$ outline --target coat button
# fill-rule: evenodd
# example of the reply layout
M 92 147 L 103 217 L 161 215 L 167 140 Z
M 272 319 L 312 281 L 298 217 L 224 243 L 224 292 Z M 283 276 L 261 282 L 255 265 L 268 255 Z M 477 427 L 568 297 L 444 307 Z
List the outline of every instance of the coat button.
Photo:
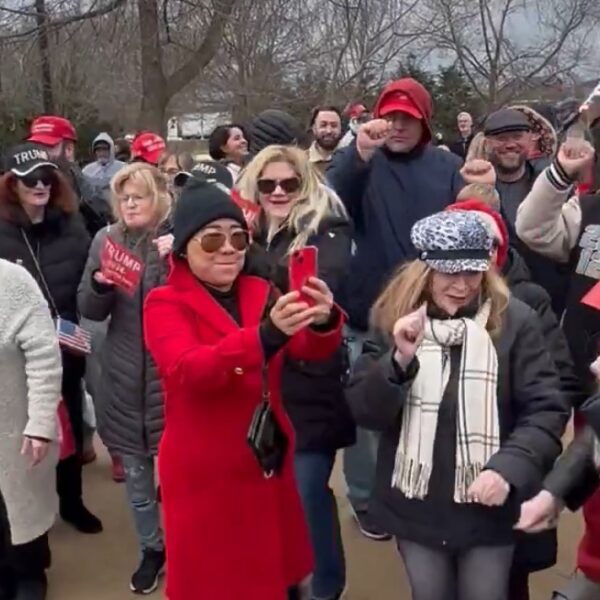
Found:
M 244 374 L 244 370 L 240 367 L 236 367 L 234 370 L 234 373 L 237 375 L 242 375 Z

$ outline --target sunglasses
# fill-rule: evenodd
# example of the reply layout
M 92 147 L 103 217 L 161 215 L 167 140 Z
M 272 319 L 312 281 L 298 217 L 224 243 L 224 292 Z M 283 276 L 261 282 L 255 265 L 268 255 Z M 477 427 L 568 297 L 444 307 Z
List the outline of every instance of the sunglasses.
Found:
M 27 188 L 35 188 L 40 181 L 45 187 L 53 184 L 55 180 L 55 176 L 54 169 L 50 168 L 39 168 L 24 176 L 18 176 L 18 178 Z
M 208 232 L 192 238 L 199 243 L 203 251 L 210 253 L 214 253 L 218 251 L 224 246 L 227 240 L 233 249 L 239 252 L 246 250 L 249 245 L 249 232 L 245 230 L 237 230 L 228 235 L 222 232 Z
M 288 178 L 279 180 L 271 179 L 259 179 L 257 182 L 258 191 L 263 194 L 271 194 L 279 187 L 286 193 L 288 194 L 296 192 L 300 189 L 301 183 L 299 177 Z

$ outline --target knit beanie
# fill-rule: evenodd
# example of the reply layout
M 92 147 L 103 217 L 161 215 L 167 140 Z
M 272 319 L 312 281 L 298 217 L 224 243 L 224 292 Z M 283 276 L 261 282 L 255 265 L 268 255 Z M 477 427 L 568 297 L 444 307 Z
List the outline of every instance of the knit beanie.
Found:
M 504 265 L 507 259 L 509 247 L 509 233 L 505 222 L 501 214 L 494 210 L 483 201 L 476 199 L 467 199 L 453 203 L 444 210 L 451 211 L 463 210 L 466 211 L 474 211 L 484 213 L 492 217 L 501 233 L 502 237 L 502 241 L 498 247 L 497 258 L 497 266 L 501 269 Z
M 199 230 L 218 219 L 227 218 L 237 221 L 243 229 L 247 227 L 243 212 L 227 193 L 212 183 L 191 178 L 183 189 L 175 206 L 173 218 L 173 233 L 174 237 L 173 252 L 175 256 L 180 256 L 184 253 L 188 242 Z
M 276 109 L 267 109 L 259 114 L 254 120 L 250 127 L 250 150 L 251 154 L 256 154 L 269 145 L 288 145 L 297 144 L 302 136 L 302 130 L 297 120 L 292 116 L 284 111 Z

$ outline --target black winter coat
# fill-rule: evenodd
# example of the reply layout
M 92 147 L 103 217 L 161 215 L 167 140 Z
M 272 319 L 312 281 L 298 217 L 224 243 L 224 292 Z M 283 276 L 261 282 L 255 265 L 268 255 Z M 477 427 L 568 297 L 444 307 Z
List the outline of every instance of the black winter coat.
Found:
M 331 359 L 317 362 L 297 361 L 287 357 L 285 361 L 282 376 L 282 388 L 284 405 L 296 431 L 296 449 L 302 451 L 333 451 L 353 444 L 355 440 L 355 425 L 344 396 L 344 381 L 349 368 L 347 348 L 343 344 Z M 336 298 L 349 269 L 352 233 L 350 223 L 345 219 L 330 217 L 323 221 L 316 235 L 309 238 L 307 244 L 318 247 L 318 265 L 319 275 L 328 285 Z M 246 269 L 270 279 L 284 293 L 289 290 L 288 273 L 288 250 L 295 236 L 290 230 L 282 229 L 268 244 L 264 235 L 258 234 L 256 241 L 266 252 L 259 257 L 255 249 L 252 254 L 253 268 Z M 263 262 L 263 267 L 257 266 L 257 262 Z
M 352 410 L 358 425 L 381 432 L 375 486 L 369 507 L 380 526 L 397 537 L 430 546 L 459 551 L 482 545 L 502 545 L 514 542 L 513 526 L 520 515 L 520 491 L 528 486 L 539 485 L 561 451 L 561 436 L 570 415 L 558 382 L 558 375 L 545 347 L 537 319 L 532 310 L 516 299 L 511 299 L 505 314 L 502 333 L 495 343 L 498 356 L 498 402 L 501 442 L 501 448 L 488 462 L 487 468 L 496 471 L 511 484 L 512 491 L 505 505 L 493 508 L 470 504 L 457 504 L 453 500 L 456 444 L 456 420 L 460 347 L 451 348 L 451 375 L 440 408 L 429 494 L 424 500 L 410 500 L 391 485 L 405 399 L 419 363 L 414 360 L 415 372 L 401 373 L 392 361 L 392 350 L 387 346 L 381 333 L 375 333 L 372 341 L 365 344 L 364 354 L 359 358 L 347 395 Z
M 19 263 L 35 278 L 55 317 L 53 305 L 55 305 L 59 316 L 73 322 L 78 322 L 77 300 L 77 288 L 86 262 L 90 239 L 80 214 L 67 215 L 55 208 L 47 208 L 44 221 L 33 225 L 20 206 L 5 205 L 0 208 L 0 258 Z M 80 447 L 82 443 L 82 392 L 81 381 L 85 372 L 85 358 L 63 350 L 62 355 L 63 366 L 62 393 L 70 417 L 76 444 Z M 25 235 L 29 243 L 43 274 L 44 283 L 25 240 Z
M 47 210 L 44 220 L 40 223 L 32 224 L 20 207 L 10 207 L 8 214 L 0 218 L 0 258 L 18 263 L 25 267 L 36 280 L 48 302 L 51 309 L 54 302 L 61 317 L 76 322 L 78 318 L 77 305 L 77 289 L 86 263 L 90 240 L 81 217 L 77 214 L 67 215 L 52 208 Z M 50 293 L 50 298 L 25 240 L 26 236 L 39 264 Z
M 551 300 L 545 289 L 532 281 L 529 269 L 515 248 L 511 247 L 502 272 L 513 295 L 534 310 L 539 318 L 547 349 L 556 366 L 561 383 L 561 388 L 570 406 L 577 408 L 587 397 L 575 373 L 570 351 L 564 334 L 552 308 Z M 556 563 L 557 551 L 557 531 L 553 529 L 536 534 L 525 534 L 517 533 L 518 544 L 515 550 L 514 561 L 521 569 L 531 572 L 549 568 Z M 528 500 L 539 492 L 539 485 L 522 490 L 521 500 Z

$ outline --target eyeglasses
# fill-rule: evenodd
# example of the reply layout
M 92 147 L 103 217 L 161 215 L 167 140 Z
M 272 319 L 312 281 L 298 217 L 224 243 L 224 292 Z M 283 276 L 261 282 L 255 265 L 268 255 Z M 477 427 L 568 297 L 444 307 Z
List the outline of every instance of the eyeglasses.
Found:
M 35 188 L 40 181 L 45 186 L 49 186 L 53 184 L 55 180 L 55 175 L 54 170 L 47 168 L 39 168 L 26 175 L 17 177 L 27 188 Z
M 246 250 L 249 245 L 249 233 L 245 230 L 237 230 L 228 235 L 223 232 L 207 232 L 196 236 L 191 239 L 198 242 L 203 250 L 208 253 L 214 253 L 218 251 L 228 242 L 233 249 L 239 252 Z
M 118 201 L 122 204 L 126 204 L 131 203 L 135 205 L 151 201 L 151 197 L 147 196 L 129 195 L 127 196 L 120 196 Z
M 300 179 L 297 177 L 288 178 L 279 180 L 271 179 L 259 179 L 257 182 L 258 191 L 263 194 L 272 194 L 279 186 L 285 193 L 290 194 L 296 192 L 300 189 L 301 183 Z

